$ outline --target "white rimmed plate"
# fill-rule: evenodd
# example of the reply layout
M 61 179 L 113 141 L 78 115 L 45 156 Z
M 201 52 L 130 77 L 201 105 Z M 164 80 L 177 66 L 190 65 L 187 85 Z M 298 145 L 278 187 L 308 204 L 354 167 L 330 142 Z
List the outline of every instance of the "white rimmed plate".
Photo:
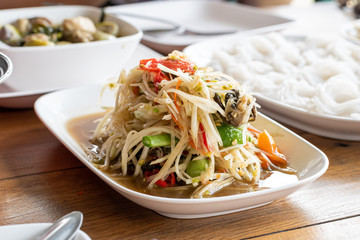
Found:
M 287 105 L 282 104 L 279 102 L 263 96 L 257 95 L 257 101 L 262 107 L 260 111 L 265 114 L 279 121 L 311 133 L 322 136 L 337 139 L 355 141 L 360 141 L 360 120 L 343 117 L 331 116 L 317 113 L 309 112 L 303 109 Z
M 0 226 L 0 239 L 17 240 L 36 240 L 39 235 L 44 232 L 47 228 L 51 226 L 51 223 L 34 223 L 30 224 L 24 224 L 10 225 Z M 73 240 L 91 240 L 91 238 L 84 232 L 80 230 L 79 230 L 77 234 Z
M 298 171 L 299 175 L 299 181 L 291 183 L 286 183 L 282 186 L 260 191 L 229 196 L 205 199 L 182 199 L 159 197 L 144 194 L 125 188 L 95 167 L 86 159 L 86 155 L 79 143 L 71 136 L 66 127 L 67 122 L 76 117 L 101 112 L 99 98 L 102 86 L 95 85 L 81 88 L 74 88 L 50 93 L 40 97 L 35 103 L 35 110 L 38 116 L 53 134 L 85 165 L 110 186 L 125 197 L 144 207 L 148 208 L 157 212 L 162 215 L 174 218 L 198 218 L 226 214 L 256 207 L 263 205 L 284 197 L 301 188 L 309 184 L 324 174 L 328 167 L 328 159 L 324 153 L 307 141 L 264 115 L 260 114 L 256 121 L 255 126 L 261 129 L 265 128 L 275 136 L 275 140 L 284 153 L 287 155 L 292 167 Z M 112 106 L 114 100 L 110 94 L 106 94 L 100 103 L 104 106 Z
M 343 117 L 311 112 L 298 107 L 287 105 L 258 93 L 254 92 L 258 102 L 261 106 L 260 111 L 277 120 L 305 131 L 318 135 L 331 138 L 345 140 L 356 141 L 360 141 L 360 120 L 348 117 Z M 193 44 L 185 48 L 184 53 L 193 61 L 200 66 L 209 66 L 213 53 L 217 50 L 232 46 L 242 39 L 248 37 L 238 34 L 219 37 Z M 286 36 L 287 39 L 298 41 L 302 41 L 306 39 L 306 36 Z
M 241 4 L 217 1 L 181 1 L 152 1 L 148 2 L 114 6 L 106 8 L 106 12 L 118 15 L 119 17 L 123 18 L 137 26 L 142 30 L 163 29 L 168 29 L 170 25 L 155 21 L 126 16 L 122 16 L 121 13 L 127 13 L 152 17 L 168 20 L 182 25 L 191 30 L 202 32 L 213 32 L 236 31 L 246 33 L 255 31 L 260 32 L 279 30 L 284 28 L 294 21 L 288 18 L 282 17 L 269 13 L 257 8 Z M 175 49 L 181 50 L 189 44 L 203 40 L 214 36 L 196 35 L 191 34 L 183 35 L 178 35 L 170 33 L 158 34 L 160 35 L 148 34 L 145 32 L 143 38 L 143 43 L 155 50 L 160 52 L 166 54 Z

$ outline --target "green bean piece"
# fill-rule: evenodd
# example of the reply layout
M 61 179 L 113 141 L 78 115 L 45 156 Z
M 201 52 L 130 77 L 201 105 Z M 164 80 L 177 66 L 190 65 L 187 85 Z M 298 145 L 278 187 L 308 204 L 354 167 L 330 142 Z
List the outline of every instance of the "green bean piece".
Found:
M 159 134 L 157 135 L 147 136 L 143 137 L 142 141 L 145 146 L 150 147 L 159 147 L 170 146 L 171 144 L 171 135 L 169 134 Z M 178 141 L 178 140 L 179 139 L 175 138 L 175 143 L 179 142 Z
M 189 163 L 185 171 L 189 176 L 194 177 L 200 176 L 202 172 L 206 170 L 209 166 L 209 159 L 206 158 L 206 159 L 193 160 L 189 162 Z
M 231 146 L 235 143 L 239 144 L 243 144 L 243 130 L 242 128 L 238 128 L 228 124 L 222 124 L 222 125 L 217 127 L 223 143 L 223 147 L 227 147 Z

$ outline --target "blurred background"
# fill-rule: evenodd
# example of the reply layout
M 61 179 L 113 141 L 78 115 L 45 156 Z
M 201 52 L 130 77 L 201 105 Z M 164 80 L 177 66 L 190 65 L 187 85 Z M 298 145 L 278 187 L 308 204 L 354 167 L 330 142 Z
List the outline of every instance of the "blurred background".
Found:
M 20 0 L 0 0 L 0 9 L 16 8 L 23 7 L 43 6 L 60 4 L 71 5 L 75 4 L 78 5 L 88 5 L 101 7 L 104 6 L 125 4 L 129 4 L 139 2 L 143 2 L 147 0 L 48 0 L 50 1 L 42 0 L 26 0 L 28 1 Z M 289 4 L 296 5 L 308 5 L 314 3 L 314 1 L 332 1 L 330 0 L 231 0 L 233 1 L 250 5 L 261 7 L 265 7 L 272 6 Z M 220 0 L 208 0 L 211 1 L 222 1 Z

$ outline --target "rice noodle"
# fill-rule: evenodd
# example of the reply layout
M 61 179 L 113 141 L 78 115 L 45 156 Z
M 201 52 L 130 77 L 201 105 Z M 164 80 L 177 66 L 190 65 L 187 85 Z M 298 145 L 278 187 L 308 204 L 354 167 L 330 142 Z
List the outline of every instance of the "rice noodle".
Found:
M 256 35 L 244 38 L 240 38 L 234 42 L 214 51 L 209 66 L 232 76 L 251 92 L 270 98 L 281 103 L 306 110 L 306 111 L 328 115 L 345 117 L 355 119 L 360 119 L 360 73 L 359 69 L 360 61 L 360 49 L 356 46 L 343 40 L 329 39 L 312 37 L 299 41 L 287 38 L 280 34 L 275 32 L 262 35 Z

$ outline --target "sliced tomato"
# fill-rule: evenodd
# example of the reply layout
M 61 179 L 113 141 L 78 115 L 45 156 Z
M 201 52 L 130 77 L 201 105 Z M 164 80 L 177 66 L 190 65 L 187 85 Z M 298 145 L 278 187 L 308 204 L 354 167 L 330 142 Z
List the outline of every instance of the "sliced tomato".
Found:
M 164 80 L 169 80 L 169 78 L 158 68 L 158 64 L 160 64 L 166 67 L 175 71 L 177 71 L 177 69 L 181 69 L 183 72 L 187 72 L 193 74 L 194 74 L 195 70 L 195 69 L 194 65 L 188 62 L 180 60 L 168 59 L 170 58 L 160 59 L 153 58 L 149 59 L 146 59 L 140 60 L 139 68 L 146 71 L 153 72 L 156 74 L 154 78 L 154 82 L 155 90 L 158 91 L 158 87 L 160 82 Z
M 194 65 L 188 62 L 180 60 L 168 59 L 170 58 L 160 59 L 153 58 L 151 59 L 144 59 L 140 61 L 140 63 L 139 67 L 144 70 L 152 71 L 156 71 L 161 70 L 158 68 L 158 64 L 160 64 L 166 67 L 175 71 L 177 71 L 177 69 L 181 69 L 183 72 L 187 72 L 193 74 L 195 71 Z

